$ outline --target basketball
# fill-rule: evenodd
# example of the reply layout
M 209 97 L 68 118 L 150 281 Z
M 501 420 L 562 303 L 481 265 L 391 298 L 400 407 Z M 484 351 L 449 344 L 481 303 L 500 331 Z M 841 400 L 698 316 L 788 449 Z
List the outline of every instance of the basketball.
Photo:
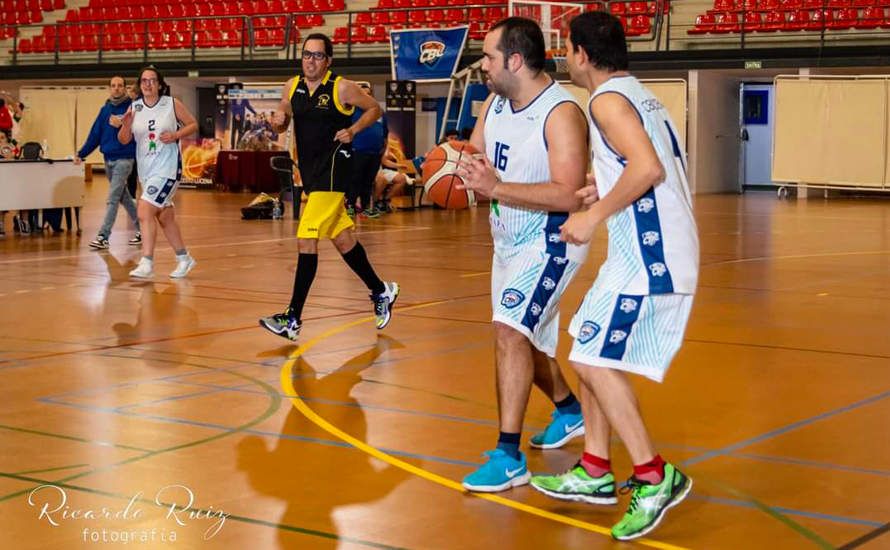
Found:
M 456 188 L 464 182 L 455 172 L 461 159 L 470 156 L 476 156 L 481 154 L 468 142 L 456 141 L 448 141 L 434 148 L 427 156 L 422 166 L 425 193 L 434 204 L 446 209 L 463 209 L 475 204 L 475 197 L 473 191 Z

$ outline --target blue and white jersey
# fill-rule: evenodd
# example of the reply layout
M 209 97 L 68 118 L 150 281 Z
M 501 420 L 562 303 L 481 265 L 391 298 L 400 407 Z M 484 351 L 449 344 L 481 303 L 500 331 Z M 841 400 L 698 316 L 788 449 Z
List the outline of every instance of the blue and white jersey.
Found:
M 574 97 L 555 81 L 546 88 L 526 107 L 516 111 L 509 100 L 501 96 L 494 97 L 485 116 L 484 133 L 487 157 L 496 169 L 502 181 L 514 183 L 545 184 L 551 180 L 545 128 L 549 115 L 559 105 L 566 102 L 574 102 Z M 560 240 L 560 226 L 566 221 L 568 214 L 564 212 L 550 212 L 519 207 L 492 201 L 490 219 L 495 252 L 505 257 L 510 257 L 517 251 L 528 247 L 548 252 L 553 256 L 564 257 L 583 263 L 589 246 L 568 245 Z
M 167 179 L 176 179 L 179 170 L 180 160 L 179 141 L 167 144 L 160 141 L 160 134 L 167 131 L 176 132 L 178 128 L 178 124 L 175 113 L 173 97 L 167 96 L 161 96 L 156 104 L 150 107 L 145 104 L 143 98 L 133 101 L 132 108 L 134 112 L 134 118 L 132 130 L 136 144 L 136 161 L 139 178 L 144 182 L 150 179 L 162 178 Z
M 625 97 L 636 110 L 664 168 L 665 180 L 649 190 L 640 198 L 608 219 L 608 252 L 596 283 L 600 287 L 626 294 L 642 295 L 676 293 L 693 294 L 696 290 L 699 262 L 699 244 L 685 168 L 686 155 L 677 138 L 677 132 L 664 106 L 633 76 L 612 77 L 596 89 L 590 100 L 607 93 L 616 93 Z M 626 160 L 613 150 L 599 130 L 588 106 L 593 165 L 599 196 L 604 197 L 614 188 L 626 165 Z

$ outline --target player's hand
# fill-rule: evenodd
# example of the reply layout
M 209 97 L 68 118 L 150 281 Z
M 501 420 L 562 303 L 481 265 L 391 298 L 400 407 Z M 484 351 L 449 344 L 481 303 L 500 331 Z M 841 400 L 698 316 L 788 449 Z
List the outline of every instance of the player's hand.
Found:
M 177 137 L 175 132 L 165 131 L 160 134 L 159 138 L 162 143 L 167 144 L 173 143 L 177 141 Z
M 73 160 L 74 165 L 80 165 L 83 161 L 83 159 L 77 156 L 75 156 Z
M 108 121 L 110 125 L 116 128 L 120 128 L 122 124 L 122 117 L 119 115 L 110 115 L 109 120 L 110 121 Z
M 561 239 L 565 242 L 578 245 L 586 243 L 591 240 L 596 225 L 590 217 L 588 211 L 583 211 L 570 214 L 568 220 L 560 227 Z
M 337 132 L 334 137 L 334 140 L 345 144 L 353 142 L 354 133 L 351 128 L 344 128 Z
M 134 116 L 135 116 L 131 107 L 121 118 L 121 122 L 122 126 L 131 127 L 133 122 Z
M 586 210 L 595 203 L 599 199 L 598 192 L 596 185 L 595 177 L 593 173 L 588 173 L 586 180 L 587 184 L 576 192 L 576 196 L 582 200 L 582 210 Z
M 491 199 L 495 188 L 501 181 L 496 170 L 486 157 L 478 158 L 467 156 L 459 162 L 456 174 L 462 178 L 464 185 L 457 184 L 456 189 L 469 189 Z

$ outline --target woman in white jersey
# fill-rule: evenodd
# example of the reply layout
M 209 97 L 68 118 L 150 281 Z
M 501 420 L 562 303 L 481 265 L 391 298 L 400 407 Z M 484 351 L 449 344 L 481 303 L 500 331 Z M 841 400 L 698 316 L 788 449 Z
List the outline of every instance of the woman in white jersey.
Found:
M 181 170 L 179 140 L 194 133 L 198 126 L 194 117 L 180 101 L 168 95 L 169 89 L 157 68 L 150 66 L 141 71 L 139 79 L 139 95 L 123 118 L 118 138 L 121 143 L 129 143 L 132 139 L 136 140 L 136 164 L 143 191 L 138 206 L 138 215 L 142 229 L 142 257 L 137 267 L 130 272 L 130 277 L 149 278 L 153 277 L 153 257 L 156 241 L 157 225 L 161 226 L 168 241 L 176 253 L 176 266 L 169 276 L 175 278 L 184 278 L 196 263 L 186 250 L 176 218 L 172 200 L 178 185 L 179 174 Z

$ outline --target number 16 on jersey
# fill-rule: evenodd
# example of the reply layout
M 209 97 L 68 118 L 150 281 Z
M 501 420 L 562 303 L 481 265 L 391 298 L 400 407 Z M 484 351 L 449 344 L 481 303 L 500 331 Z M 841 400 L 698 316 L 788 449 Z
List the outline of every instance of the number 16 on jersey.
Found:
M 508 160 L 507 153 L 511 146 L 501 142 L 495 142 L 494 160 L 494 164 L 497 169 L 502 172 L 506 172 Z

